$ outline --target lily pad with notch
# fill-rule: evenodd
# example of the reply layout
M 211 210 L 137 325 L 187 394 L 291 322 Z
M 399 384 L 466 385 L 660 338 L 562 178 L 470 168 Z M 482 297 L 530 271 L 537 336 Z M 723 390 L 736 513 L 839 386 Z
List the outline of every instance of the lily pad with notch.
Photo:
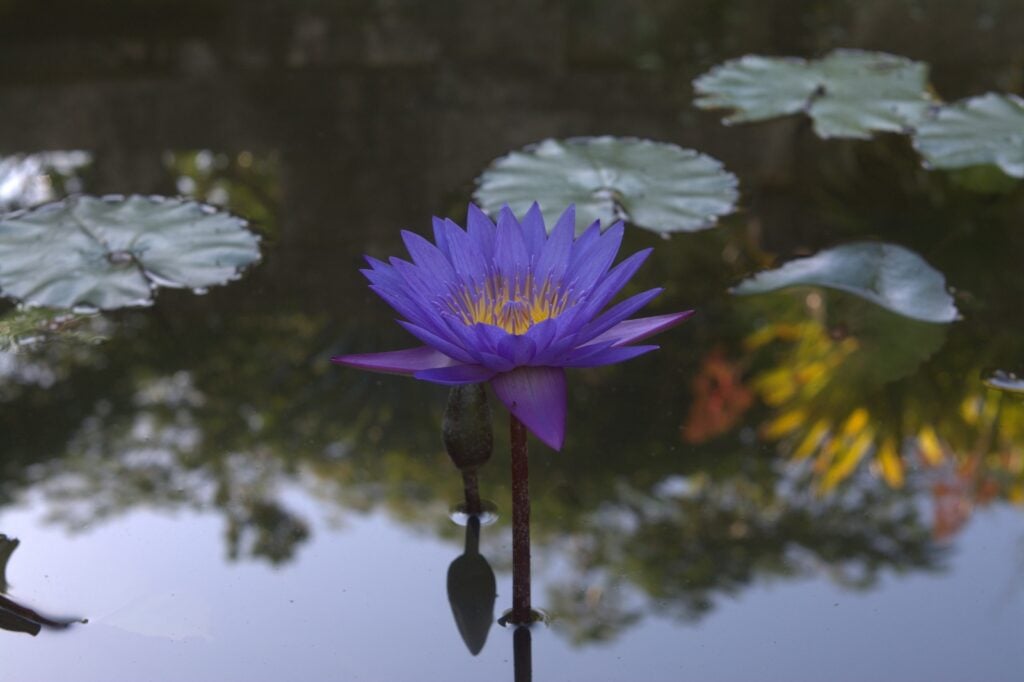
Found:
M 840 48 L 817 60 L 749 55 L 718 65 L 695 80 L 696 106 L 703 109 L 730 109 L 734 112 L 725 119 L 726 124 L 760 121 L 803 112 L 811 117 L 816 134 L 823 138 L 837 137 L 866 139 L 876 132 L 908 132 L 924 117 L 933 101 L 928 91 L 928 64 L 885 53 Z
M 792 260 L 775 269 L 756 273 L 733 288 L 732 293 L 739 295 L 758 294 L 796 286 L 819 286 L 848 292 L 900 315 L 925 322 L 946 323 L 956 320 L 958 313 L 953 299 L 946 288 L 944 276 L 913 251 L 897 245 L 880 242 L 864 242 L 842 245 L 821 251 L 811 256 Z
M 535 201 L 539 203 L 549 228 L 553 227 L 560 213 L 570 204 L 576 204 L 577 233 L 598 219 L 604 228 L 619 220 L 663 234 L 703 230 L 714 226 L 718 218 L 733 211 L 738 195 L 736 177 L 727 171 L 719 161 L 700 153 L 671 144 L 639 139 L 604 136 L 545 140 L 495 160 L 480 176 L 474 198 L 483 209 L 493 215 L 506 203 L 518 216 L 524 214 Z
M 1024 178 L 1024 99 L 1015 95 L 988 94 L 939 107 L 917 127 L 912 143 L 930 168 L 953 169 L 994 164 L 1008 175 L 1017 178 Z
M 259 237 L 247 229 L 247 221 L 209 206 L 185 199 L 135 195 L 98 197 L 78 196 L 0 217 L 0 293 L 28 305 L 61 308 L 109 309 L 150 304 L 156 288 L 160 286 L 200 290 L 238 278 L 242 269 L 259 260 Z

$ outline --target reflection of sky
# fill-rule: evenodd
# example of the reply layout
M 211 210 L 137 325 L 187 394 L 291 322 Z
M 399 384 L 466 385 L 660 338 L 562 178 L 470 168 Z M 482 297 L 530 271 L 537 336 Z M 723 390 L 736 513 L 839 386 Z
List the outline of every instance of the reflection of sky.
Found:
M 92 622 L 66 635 L 43 634 L 33 640 L 4 632 L 4 672 L 16 679 L 67 679 L 71 660 L 76 681 L 122 679 L 307 679 L 511 679 L 511 635 L 495 626 L 480 657 L 470 657 L 458 635 L 445 596 L 447 566 L 460 552 L 462 546 L 417 534 L 379 514 L 349 516 L 339 529 L 314 520 L 312 541 L 291 564 L 275 569 L 256 562 L 225 563 L 219 519 L 206 515 L 135 512 L 74 537 L 41 523 L 25 507 L 0 512 L 0 528 L 23 541 L 8 569 L 14 597 L 51 612 L 88 615 Z M 650 616 L 606 645 L 574 648 L 552 628 L 535 632 L 533 661 L 537 680 L 861 680 L 878 678 L 912 680 L 1017 680 L 1024 664 L 1019 638 L 1024 629 L 1024 518 L 1014 509 L 990 509 L 960 535 L 948 572 L 884 578 L 879 588 L 862 593 L 843 590 L 825 578 L 754 585 L 692 626 Z M 294 488 L 284 495 L 286 504 L 311 519 L 318 518 L 318 503 Z M 497 611 L 507 606 L 511 592 L 509 575 L 499 574 Z M 560 558 L 539 554 L 538 564 L 551 564 Z M 543 576 L 534 594 L 544 594 Z
M 91 153 L 83 151 L 53 151 L 5 157 L 0 157 L 0 211 L 15 206 L 31 206 L 58 198 L 54 190 L 50 176 L 51 171 L 68 176 L 92 161 Z M 72 177 L 67 180 L 67 189 L 70 193 L 80 191 L 82 186 Z

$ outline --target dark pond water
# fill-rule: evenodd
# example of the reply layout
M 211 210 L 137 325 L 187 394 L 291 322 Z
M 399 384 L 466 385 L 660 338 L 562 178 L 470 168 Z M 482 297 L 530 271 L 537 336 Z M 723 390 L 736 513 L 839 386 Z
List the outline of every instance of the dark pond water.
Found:
M 696 307 L 696 317 L 659 337 L 661 350 L 624 364 L 570 373 L 568 438 L 560 454 L 531 442 L 535 604 L 550 616 L 518 653 L 521 680 L 528 652 L 537 680 L 1017 680 L 1024 674 L 1024 400 L 982 383 L 992 370 L 1019 373 L 1024 357 L 1024 183 L 989 169 L 926 171 L 904 136 L 884 135 L 869 141 L 819 140 L 802 118 L 725 128 L 720 114 L 693 109 L 691 80 L 715 64 L 747 53 L 812 57 L 839 46 L 882 50 L 930 63 L 932 83 L 945 99 L 1024 90 L 1024 9 L 1019 2 L 610 2 L 436 3 L 346 2 L 110 2 L 84 12 L 73 2 L 0 4 L 0 201 L 5 210 L 62 197 L 69 192 L 184 194 L 229 207 L 261 232 L 263 260 L 240 280 L 204 294 L 164 290 L 153 307 L 111 312 L 0 354 L 0 615 L 0 680 L 313 680 L 514 679 L 514 633 L 496 624 L 471 631 L 472 656 L 448 605 L 448 570 L 465 551 L 466 529 L 448 519 L 463 487 L 440 442 L 444 387 L 332 366 L 330 355 L 407 347 L 410 341 L 358 272 L 363 254 L 400 255 L 402 227 L 428 234 L 432 214 L 463 221 L 475 178 L 492 159 L 546 137 L 611 134 L 673 142 L 720 158 L 740 180 L 740 208 L 710 230 L 670 238 L 628 228 L 624 252 L 656 249 L 627 292 L 665 286 L 649 315 Z M 741 298 L 727 290 L 753 271 L 839 244 L 876 238 L 910 248 L 946 277 L 962 319 L 944 326 L 911 321 L 848 295 L 810 287 Z M 480 531 L 479 549 L 498 579 L 493 620 L 511 605 L 509 456 L 502 437 L 493 460 L 480 473 L 481 494 L 495 503 L 499 519 Z M 18 605 L 52 617 L 86 617 L 88 623 L 24 634 L 37 619 L 18 617 Z M 505 411 L 496 409 L 496 434 L 507 434 Z

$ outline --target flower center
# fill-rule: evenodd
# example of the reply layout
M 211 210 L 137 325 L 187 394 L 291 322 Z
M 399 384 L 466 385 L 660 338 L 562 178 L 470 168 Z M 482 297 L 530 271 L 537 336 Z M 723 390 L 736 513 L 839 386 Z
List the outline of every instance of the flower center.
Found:
M 448 309 L 467 325 L 484 323 L 496 326 L 514 335 L 524 334 L 535 324 L 556 317 L 563 312 L 570 302 L 569 291 L 564 290 L 547 280 L 541 285 L 536 285 L 531 272 L 522 280 L 509 281 L 497 275 L 491 276 L 480 285 L 465 285 L 456 290 L 448 303 Z

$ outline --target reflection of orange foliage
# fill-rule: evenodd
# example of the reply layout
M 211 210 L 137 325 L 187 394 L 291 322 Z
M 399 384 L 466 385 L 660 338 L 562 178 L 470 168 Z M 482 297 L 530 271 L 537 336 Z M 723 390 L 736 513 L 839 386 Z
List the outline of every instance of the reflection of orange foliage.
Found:
M 753 403 L 753 394 L 742 382 L 740 369 L 726 358 L 721 348 L 714 348 L 703 359 L 701 370 L 692 382 L 692 393 L 694 401 L 686 421 L 681 430 L 681 437 L 685 442 L 695 444 L 704 442 L 731 429 Z
M 938 482 L 933 487 L 934 521 L 932 533 L 936 539 L 941 540 L 948 539 L 957 533 L 964 525 L 971 515 L 972 504 L 963 481 L 957 480 L 950 482 Z
M 973 455 L 964 460 L 953 470 L 932 486 L 934 513 L 933 535 L 938 539 L 946 539 L 957 533 L 969 519 L 973 509 L 1004 498 L 1016 503 L 1020 502 L 1019 496 L 1021 484 L 1008 476 L 1019 474 L 1020 464 L 1019 453 L 1005 453 L 983 456 Z

